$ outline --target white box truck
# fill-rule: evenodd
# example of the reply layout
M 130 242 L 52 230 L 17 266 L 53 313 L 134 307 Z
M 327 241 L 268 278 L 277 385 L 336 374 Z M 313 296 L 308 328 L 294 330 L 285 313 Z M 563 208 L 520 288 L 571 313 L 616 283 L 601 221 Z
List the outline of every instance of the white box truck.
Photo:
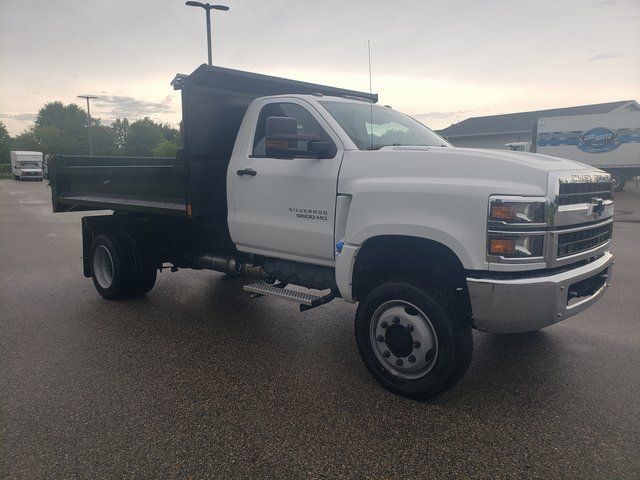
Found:
M 534 134 L 536 140 L 535 149 L 537 153 L 574 160 L 609 172 L 612 176 L 615 190 L 620 192 L 624 187 L 627 178 L 640 175 L 640 111 L 631 113 L 605 114 L 541 118 L 537 121 L 537 130 Z
M 27 179 L 31 179 L 41 181 L 43 180 L 43 169 L 42 171 L 43 155 L 41 152 L 27 151 L 10 151 L 12 174 L 14 175 L 14 179 L 19 181 Z

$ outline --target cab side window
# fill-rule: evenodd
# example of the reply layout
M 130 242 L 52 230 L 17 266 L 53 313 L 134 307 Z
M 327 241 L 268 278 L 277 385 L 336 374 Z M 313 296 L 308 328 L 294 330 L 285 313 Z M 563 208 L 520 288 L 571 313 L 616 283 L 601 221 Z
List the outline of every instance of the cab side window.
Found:
M 298 141 L 298 152 L 297 157 L 306 158 L 316 158 L 317 154 L 309 149 L 309 138 L 323 142 L 334 143 L 324 129 L 308 110 L 297 104 L 283 102 L 281 103 L 272 103 L 263 107 L 259 115 L 256 128 L 253 145 L 253 157 L 266 157 L 266 151 L 265 147 L 267 118 L 272 116 L 279 117 L 287 117 L 294 118 L 297 122 L 297 132 L 303 139 Z

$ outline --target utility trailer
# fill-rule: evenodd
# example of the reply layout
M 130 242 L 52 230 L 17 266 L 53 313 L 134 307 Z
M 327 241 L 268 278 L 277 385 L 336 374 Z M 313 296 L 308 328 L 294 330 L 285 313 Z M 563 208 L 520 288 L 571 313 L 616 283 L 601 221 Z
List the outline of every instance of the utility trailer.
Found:
M 368 370 L 387 389 L 410 398 L 427 399 L 454 385 L 466 372 L 473 352 L 472 329 L 501 334 L 538 330 L 582 312 L 603 297 L 613 275 L 613 255 L 609 252 L 613 225 L 613 204 L 610 175 L 571 161 L 526 152 L 456 149 L 415 119 L 376 103 L 378 95 L 203 65 L 189 75 L 177 75 L 172 84 L 182 91 L 184 147 L 175 158 L 138 158 L 54 156 L 50 171 L 53 211 L 113 210 L 113 214 L 83 217 L 83 269 L 103 298 L 114 300 L 151 291 L 161 267 L 203 269 L 256 278 L 243 288 L 254 297 L 274 297 L 297 303 L 303 312 L 338 298 L 358 305 L 355 321 L 356 346 Z

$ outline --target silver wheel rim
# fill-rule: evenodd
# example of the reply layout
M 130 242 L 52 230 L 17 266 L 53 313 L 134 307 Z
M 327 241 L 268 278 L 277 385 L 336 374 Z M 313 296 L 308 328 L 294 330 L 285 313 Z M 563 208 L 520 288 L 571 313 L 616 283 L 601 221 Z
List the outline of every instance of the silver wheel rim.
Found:
M 370 341 L 375 355 L 379 362 L 392 374 L 404 379 L 416 379 L 424 376 L 430 372 L 438 357 L 438 343 L 436 333 L 427 315 L 411 303 L 401 300 L 391 300 L 380 305 L 373 314 L 370 326 Z
M 95 277 L 98 283 L 103 289 L 107 289 L 112 285 L 114 273 L 113 262 L 110 252 L 105 246 L 99 245 L 94 252 L 93 261 L 93 268 Z

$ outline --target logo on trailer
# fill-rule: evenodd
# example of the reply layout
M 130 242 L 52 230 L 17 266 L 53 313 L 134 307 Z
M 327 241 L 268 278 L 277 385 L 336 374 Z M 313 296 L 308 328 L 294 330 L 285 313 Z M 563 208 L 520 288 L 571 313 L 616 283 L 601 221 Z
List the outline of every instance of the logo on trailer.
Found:
M 595 153 L 607 152 L 616 149 L 620 144 L 619 138 L 615 131 L 604 127 L 596 127 L 583 132 L 578 138 L 578 148 L 584 152 Z

